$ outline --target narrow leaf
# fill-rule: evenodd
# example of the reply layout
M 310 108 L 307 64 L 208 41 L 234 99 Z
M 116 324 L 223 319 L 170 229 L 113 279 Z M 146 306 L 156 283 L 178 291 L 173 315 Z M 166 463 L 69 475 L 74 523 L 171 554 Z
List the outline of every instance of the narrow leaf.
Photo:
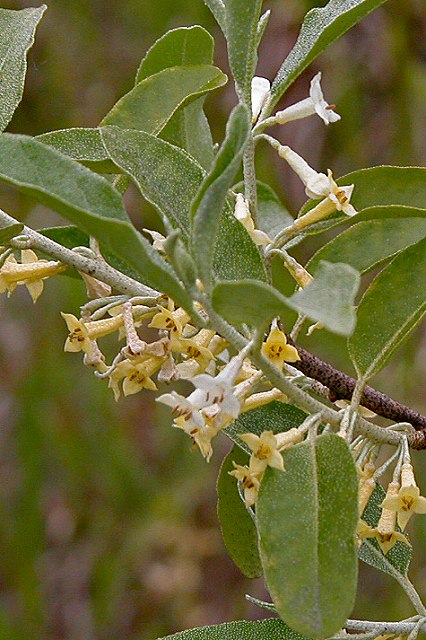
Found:
M 132 90 L 119 100 L 101 122 L 100 126 L 114 125 L 126 129 L 135 129 L 158 135 L 176 111 L 185 104 L 226 83 L 227 77 L 216 67 L 209 65 L 193 65 L 189 66 L 180 66 L 168 68 L 140 82 Z
M 211 171 L 204 180 L 196 196 L 192 205 L 193 225 L 191 241 L 193 254 L 198 267 L 200 276 L 207 287 L 210 283 L 219 217 L 225 204 L 226 195 L 234 180 L 236 173 L 240 166 L 244 149 L 250 132 L 250 116 L 246 107 L 239 105 L 232 112 L 227 125 L 226 137 L 216 157 Z
M 157 640 L 308 640 L 302 636 L 289 628 L 283 621 L 275 618 L 265 619 L 266 620 L 229 622 L 217 625 L 212 625 L 180 632 L 175 634 L 164 637 Z
M 218 515 L 226 548 L 232 560 L 244 575 L 250 578 L 261 577 L 262 569 L 258 549 L 258 540 L 256 527 L 239 494 L 237 480 L 228 473 L 234 469 L 232 462 L 242 465 L 248 464 L 249 456 L 235 445 L 230 452 L 224 459 L 220 470 L 217 484 L 218 500 Z
M 356 471 L 352 456 L 345 442 L 335 434 L 327 434 L 318 437 L 314 442 L 306 441 L 284 452 L 285 472 L 268 469 L 262 482 L 256 511 L 260 541 L 260 551 L 267 585 L 278 613 L 291 628 L 311 638 L 325 638 L 333 634 L 343 626 L 353 607 L 356 592 L 357 564 L 354 535 L 358 520 L 357 496 L 358 486 Z
M 355 327 L 356 321 L 354 302 L 360 283 L 359 273 L 349 265 L 342 263 L 335 264 L 321 261 L 316 269 L 313 281 L 305 288 L 300 290 L 289 299 L 288 304 L 297 311 L 322 324 L 331 331 L 339 335 L 351 335 Z
M 71 249 L 80 246 L 89 246 L 89 236 L 76 226 L 66 225 L 65 226 L 51 227 L 39 230 L 39 232 L 59 244 Z
M 268 284 L 251 280 L 245 280 L 218 283 L 214 288 L 212 297 L 214 308 L 233 324 L 245 323 L 255 327 L 279 315 L 288 307 L 305 315 L 315 322 L 320 322 L 329 330 L 340 335 L 351 335 L 355 325 L 355 315 L 354 300 L 359 284 L 359 274 L 349 265 L 322 262 L 318 268 L 314 279 L 307 287 L 288 298 Z
M 181 149 L 149 134 L 132 130 L 125 130 L 115 127 L 104 127 L 102 131 L 103 141 L 113 161 L 125 172 L 131 176 L 146 199 L 150 201 L 159 211 L 168 233 L 178 227 L 182 232 L 182 239 L 187 242 L 190 228 L 190 220 L 189 213 L 191 204 L 205 176 L 205 172 L 197 162 Z M 266 278 L 264 267 L 258 251 L 245 229 L 225 207 L 220 216 L 218 233 L 214 259 L 214 268 L 218 278 L 223 279 L 245 277 Z
M 120 170 L 112 163 L 104 146 L 101 137 L 100 130 L 95 128 L 73 128 L 53 131 L 36 136 L 36 139 L 58 150 L 62 153 L 82 163 L 95 171 L 102 173 L 118 173 Z
M 359 211 L 367 207 L 390 205 L 401 205 L 415 207 L 421 209 L 426 209 L 426 168 L 410 167 L 379 166 L 351 172 L 338 180 L 339 184 L 354 184 L 355 186 L 351 200 L 355 208 Z
M 1 84 L 0 101 L 0 133 L 6 128 L 22 98 L 27 67 L 27 53 L 34 41 L 35 30 L 46 9 L 46 4 L 38 8 L 29 8 L 18 11 L 14 10 L 0 9 L 0 80 Z
M 231 68 L 240 96 L 246 104 L 250 106 L 251 81 L 254 74 L 257 60 L 258 26 L 262 4 L 262 0 L 226 0 L 225 4 L 226 26 L 226 36 L 228 47 L 228 55 Z
M 148 51 L 139 68 L 136 78 L 136 83 L 167 68 L 183 65 L 213 64 L 214 39 L 206 30 L 199 26 L 191 27 L 182 27 L 169 31 L 158 40 L 154 44 Z M 162 138 L 188 151 L 204 168 L 209 169 L 214 159 L 214 147 L 209 124 L 203 110 L 205 97 L 201 97 L 184 107 L 177 110 L 161 133 Z
M 271 10 L 267 10 L 260 18 L 257 27 L 257 47 L 259 47 L 265 31 L 268 25 L 271 13 Z
M 297 41 L 280 68 L 271 88 L 271 100 L 268 110 L 271 110 L 290 85 L 315 58 L 334 41 L 342 35 L 369 13 L 382 4 L 386 0 L 330 0 L 326 6 L 310 10 L 306 15 Z
M 367 380 L 381 369 L 392 354 L 418 324 L 426 310 L 426 238 L 402 252 L 376 277 L 365 293 L 358 308 L 356 329 L 349 341 L 349 350 L 358 375 Z
M 209 8 L 212 14 L 215 18 L 223 33 L 225 34 L 226 26 L 225 10 L 225 6 L 223 0 L 204 0 L 204 4 Z
M 136 77 L 135 84 L 139 83 L 143 80 L 158 73 L 162 70 L 180 65 L 188 65 L 211 64 L 213 59 L 214 41 L 212 37 L 205 29 L 197 25 L 189 27 L 180 27 L 169 31 L 156 41 L 147 52 L 140 65 Z
M 95 237 L 134 270 L 139 276 L 140 281 L 166 292 L 180 305 L 192 309 L 190 298 L 183 289 L 173 271 L 152 247 L 148 241 L 138 233 L 131 223 L 121 202 L 120 194 L 103 178 L 56 150 L 30 137 L 7 134 L 1 134 L 0 139 L 0 179 L 57 211 L 88 234 Z
M 345 262 L 361 273 L 365 273 L 384 260 L 391 257 L 426 236 L 426 216 L 417 218 L 386 218 L 361 222 L 349 228 L 320 249 L 309 262 L 307 267 L 310 272 L 314 274 L 321 259 L 331 262 Z

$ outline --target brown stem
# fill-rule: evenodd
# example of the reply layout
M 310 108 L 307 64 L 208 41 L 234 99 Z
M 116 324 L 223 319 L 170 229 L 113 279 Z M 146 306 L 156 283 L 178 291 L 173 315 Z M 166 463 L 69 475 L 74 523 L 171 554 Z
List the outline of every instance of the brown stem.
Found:
M 296 346 L 301 360 L 292 365 L 309 377 L 320 382 L 329 389 L 329 399 L 333 402 L 339 399 L 350 400 L 356 384 L 356 380 L 350 376 L 340 371 L 294 343 L 291 338 L 287 336 L 288 342 Z M 377 414 L 397 422 L 408 422 L 420 433 L 412 434 L 409 438 L 412 448 L 426 448 L 426 417 L 410 408 L 397 402 L 385 394 L 366 385 L 361 400 L 361 404 Z

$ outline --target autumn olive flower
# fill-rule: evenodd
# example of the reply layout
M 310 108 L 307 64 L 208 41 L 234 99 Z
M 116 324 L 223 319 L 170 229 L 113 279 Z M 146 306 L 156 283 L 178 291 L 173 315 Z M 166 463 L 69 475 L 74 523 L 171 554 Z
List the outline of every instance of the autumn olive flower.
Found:
M 410 463 L 403 463 L 401 470 L 401 487 L 396 495 L 390 495 L 385 497 L 381 508 L 396 512 L 397 516 L 398 526 L 404 531 L 409 520 L 414 513 L 426 514 L 426 498 L 421 496 L 414 477 L 413 468 Z
M 321 78 L 321 71 L 315 75 L 310 84 L 310 88 L 309 97 L 294 104 L 281 111 L 277 112 L 274 117 L 276 124 L 284 124 L 291 121 L 307 117 L 316 114 L 321 118 L 326 125 L 342 119 L 334 110 L 334 105 L 329 105 L 324 98 L 320 84 Z

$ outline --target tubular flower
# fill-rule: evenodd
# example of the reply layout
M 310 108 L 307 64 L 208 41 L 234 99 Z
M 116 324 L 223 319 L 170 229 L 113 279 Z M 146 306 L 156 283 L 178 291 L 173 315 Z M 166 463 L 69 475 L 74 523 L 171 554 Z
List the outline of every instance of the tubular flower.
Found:
M 397 495 L 386 496 L 382 504 L 382 508 L 397 513 L 398 526 L 404 531 L 407 524 L 413 513 L 426 514 L 426 498 L 421 496 L 414 477 L 413 468 L 410 463 L 403 463 L 401 471 L 401 487 Z
M 268 79 L 262 77 L 254 76 L 252 80 L 251 87 L 252 116 L 252 123 L 256 122 L 264 105 L 269 97 L 270 93 L 270 83 Z
M 249 467 L 240 465 L 232 461 L 232 463 L 235 469 L 229 472 L 229 475 L 233 476 L 242 484 L 244 496 L 244 500 L 247 507 L 251 507 L 256 502 L 260 486 L 260 480 L 259 475 L 253 472 Z
M 153 356 L 138 356 L 127 358 L 118 363 L 109 376 L 109 388 L 112 388 L 114 395 L 116 401 L 120 396 L 120 390 L 119 383 L 122 382 L 122 391 L 125 396 L 132 395 L 139 392 L 144 388 L 151 390 L 158 390 L 151 377 L 155 373 L 160 369 L 165 359 Z
M 244 359 L 243 354 L 238 354 L 226 365 L 218 375 L 214 377 L 208 374 L 202 374 L 192 377 L 191 382 L 197 388 L 186 398 L 174 391 L 159 396 L 156 400 L 170 406 L 175 419 L 175 426 L 182 429 L 192 437 L 206 459 L 211 459 L 210 444 L 211 440 L 222 428 L 228 424 L 240 414 L 241 410 L 240 402 L 233 392 L 233 384 Z M 205 443 L 207 438 L 209 446 Z
M 30 249 L 21 250 L 21 263 L 19 264 L 13 254 L 9 255 L 0 269 L 0 293 L 4 293 L 7 289 L 9 297 L 18 285 L 25 285 L 31 296 L 35 303 L 43 290 L 44 285 L 43 280 L 50 276 L 55 275 L 65 270 L 66 267 L 61 262 L 55 261 L 39 260 L 38 256 Z
M 291 121 L 307 117 L 316 113 L 321 118 L 326 125 L 342 119 L 334 110 L 334 105 L 330 105 L 325 101 L 320 84 L 321 78 L 321 71 L 315 75 L 310 84 L 310 88 L 309 97 L 292 105 L 281 111 L 277 112 L 274 116 L 277 124 L 284 124 Z
M 271 243 L 271 240 L 266 233 L 255 228 L 253 219 L 251 215 L 248 203 L 243 194 L 239 193 L 236 196 L 236 202 L 234 210 L 234 215 L 245 228 L 254 242 L 258 246 Z
M 361 539 L 374 537 L 376 539 L 385 556 L 393 547 L 398 540 L 410 546 L 410 544 L 403 534 L 395 530 L 396 524 L 396 512 L 382 506 L 382 513 L 376 528 L 372 530 L 365 522 L 358 530 L 358 535 Z M 400 486 L 398 482 L 391 482 L 388 487 L 385 499 L 382 504 L 383 505 L 388 498 L 397 497 Z
M 315 171 L 302 157 L 287 146 L 280 146 L 278 152 L 280 157 L 284 158 L 298 175 L 305 186 L 305 192 L 308 197 L 314 199 L 326 198 L 323 202 L 319 203 L 315 208 L 299 218 L 297 218 L 293 224 L 293 228 L 297 229 L 322 219 L 337 210 L 342 211 L 348 216 L 352 216 L 357 213 L 355 209 L 349 202 L 355 185 L 341 186 L 338 185 L 333 178 L 332 171 L 328 170 L 327 175 Z
M 368 462 L 364 465 L 363 469 L 359 469 L 359 490 L 358 497 L 359 513 L 361 517 L 376 486 L 376 482 L 373 477 L 375 471 L 375 467 L 373 463 Z
M 214 356 L 210 350 L 201 344 L 203 339 L 197 341 L 197 335 L 193 338 L 181 338 L 173 342 L 173 351 L 186 355 L 188 359 L 195 360 L 199 366 L 197 370 L 204 371 L 210 362 L 214 360 Z
M 66 323 L 69 333 L 64 346 L 64 351 L 69 352 L 76 352 L 83 351 L 89 355 L 92 355 L 93 349 L 93 343 L 90 337 L 86 326 L 83 320 L 79 320 L 72 314 L 64 313 L 60 312 Z
M 287 344 L 287 339 L 285 333 L 278 328 L 276 321 L 275 319 L 272 324 L 270 332 L 265 342 L 263 343 L 261 351 L 272 363 L 277 369 L 282 370 L 285 362 L 295 362 L 301 359 L 300 358 L 297 349 L 293 346 Z
M 201 426 L 195 426 L 189 421 L 187 421 L 183 418 L 177 418 L 174 422 L 174 427 L 181 429 L 190 436 L 193 442 L 199 449 L 204 458 L 209 462 L 211 458 L 213 451 L 211 443 L 212 439 L 217 435 L 218 430 L 209 424 L 204 424 Z
M 148 326 L 153 328 L 166 330 L 170 331 L 170 337 L 172 341 L 177 338 L 181 337 L 184 326 L 188 324 L 190 317 L 188 313 L 183 309 L 179 308 L 174 311 L 170 311 L 168 308 L 160 307 L 159 311 L 152 319 Z
M 284 464 L 282 456 L 278 449 L 278 440 L 272 431 L 265 431 L 259 436 L 252 433 L 243 434 L 239 436 L 250 448 L 253 452 L 250 461 L 250 467 L 257 473 L 261 473 L 269 466 L 284 471 Z

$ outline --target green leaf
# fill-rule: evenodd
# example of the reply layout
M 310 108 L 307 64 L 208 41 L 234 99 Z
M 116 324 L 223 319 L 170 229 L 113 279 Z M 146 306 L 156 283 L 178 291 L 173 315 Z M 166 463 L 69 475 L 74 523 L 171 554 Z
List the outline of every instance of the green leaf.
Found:
M 391 257 L 426 236 L 426 216 L 417 218 L 386 218 L 364 221 L 352 226 L 320 249 L 309 262 L 307 268 L 314 275 L 318 264 L 322 259 L 331 262 L 345 262 L 361 273 L 365 273 L 384 260 Z
M 339 335 L 351 335 L 355 327 L 356 321 L 354 302 L 360 283 L 359 273 L 349 265 L 342 263 L 332 263 L 321 261 L 316 269 L 313 281 L 305 288 L 300 290 L 289 299 L 288 304 L 300 313 L 322 324 L 331 331 Z
M 146 199 L 158 209 L 168 233 L 175 228 L 181 229 L 184 242 L 188 240 L 190 225 L 189 213 L 191 204 L 205 176 L 205 172 L 200 165 L 185 152 L 167 142 L 146 133 L 106 126 L 102 131 L 103 141 L 111 157 L 120 168 L 131 176 Z M 218 277 L 222 279 L 244 277 L 266 279 L 265 271 L 259 252 L 244 228 L 226 208 L 221 214 L 215 251 L 214 266 Z
M 251 81 L 255 71 L 257 61 L 258 27 L 262 5 L 262 0 L 225 0 L 225 12 L 226 36 L 228 48 L 228 54 L 230 65 L 236 84 L 240 96 L 247 105 L 251 105 Z
M 24 225 L 20 223 L 12 224 L 4 228 L 0 229 L 0 245 L 5 245 L 13 238 L 21 233 L 24 227 Z
M 232 560 L 244 575 L 250 578 L 261 577 L 262 569 L 258 549 L 257 531 L 253 520 L 239 494 L 237 480 L 228 473 L 234 469 L 232 462 L 242 465 L 248 464 L 249 456 L 235 445 L 224 459 L 220 470 L 217 484 L 218 500 L 218 515 L 226 548 Z
M 136 77 L 135 84 L 139 83 L 143 80 L 160 72 L 165 69 L 181 65 L 188 65 L 211 64 L 213 59 L 214 41 L 212 37 L 203 27 L 197 25 L 189 27 L 180 27 L 169 31 L 156 41 L 147 52 L 140 65 Z
M 40 233 L 63 246 L 71 249 L 78 246 L 89 246 L 89 237 L 80 229 L 78 227 L 69 225 L 69 226 L 50 227 L 39 230 Z
M 131 176 L 146 199 L 156 207 L 162 216 L 164 225 L 168 231 L 174 228 L 180 228 L 184 236 L 188 236 L 190 228 L 189 213 L 192 199 L 195 195 L 203 179 L 204 173 L 201 167 L 191 159 L 188 154 L 167 142 L 147 133 L 130 130 L 124 130 L 117 127 L 103 127 L 101 131 L 104 144 L 111 158 L 121 169 Z
M 135 129 L 158 135 L 176 111 L 185 104 L 226 83 L 227 77 L 218 68 L 211 65 L 192 65 L 167 68 L 137 84 L 133 89 L 119 100 L 101 122 L 99 126 L 115 125 L 125 129 Z
M 366 563 L 394 577 L 396 571 L 403 575 L 407 574 L 412 554 L 412 550 L 410 546 L 398 540 L 393 548 L 385 555 L 383 553 L 378 543 L 375 539 L 365 539 L 358 551 L 359 558 Z M 384 489 L 378 484 L 377 484 L 364 511 L 363 518 L 372 528 L 376 527 L 379 521 L 382 511 L 380 506 L 386 495 Z
M 359 285 L 359 274 L 350 265 L 321 262 L 318 268 L 315 278 L 307 287 L 288 298 L 268 284 L 251 280 L 244 280 L 218 283 L 213 290 L 212 299 L 215 309 L 233 324 L 245 323 L 253 326 L 257 326 L 281 314 L 287 307 L 305 315 L 312 320 L 323 324 L 325 328 L 340 335 L 351 335 L 355 325 L 354 299 Z
M 257 27 L 257 47 L 259 47 L 265 31 L 268 25 L 271 13 L 271 10 L 267 10 L 260 18 Z
M 268 468 L 262 482 L 256 510 L 260 543 L 260 550 L 267 586 L 279 614 L 291 628 L 313 639 L 328 637 L 340 629 L 344 624 L 353 607 L 356 592 L 357 564 L 354 535 L 358 520 L 358 508 L 357 504 L 358 482 L 353 458 L 345 442 L 335 434 L 327 434 L 295 446 L 284 452 L 285 472 Z
M 120 170 L 112 163 L 104 146 L 101 137 L 100 130 L 95 128 L 73 128 L 53 131 L 36 136 L 36 139 L 58 150 L 62 153 L 82 163 L 95 171 L 102 173 L 118 173 Z
M 315 8 L 306 14 L 299 36 L 294 46 L 281 66 L 271 88 L 271 99 L 269 110 L 275 105 L 283 94 L 292 83 L 313 60 L 325 49 L 369 13 L 382 4 L 386 0 L 330 0 L 325 7 Z
M 247 108 L 242 105 L 237 105 L 231 113 L 227 126 L 225 139 L 218 152 L 211 171 L 205 178 L 193 202 L 192 207 L 193 224 L 191 240 L 193 254 L 199 271 L 200 276 L 206 286 L 209 286 L 212 276 L 212 269 L 219 218 L 224 206 L 227 193 L 233 182 L 236 173 L 240 166 L 244 149 L 250 133 L 250 115 Z
M 426 210 L 426 168 L 410 167 L 378 166 L 349 173 L 338 180 L 339 185 L 350 184 L 355 184 L 351 202 L 358 211 L 368 207 L 391 205 L 403 205 Z
M 180 305 L 192 309 L 192 304 L 188 294 L 184 291 L 172 269 L 164 261 L 145 238 L 133 227 L 121 202 L 120 194 L 103 178 L 56 150 L 30 137 L 2 133 L 0 137 L 0 179 L 57 211 L 88 234 L 95 237 L 134 270 L 139 276 L 140 281 L 166 292 Z
M 272 188 L 263 182 L 257 181 L 257 196 L 258 206 L 256 220 L 256 224 L 257 228 L 263 231 L 273 240 L 277 233 L 294 222 L 293 218 Z M 233 191 L 244 193 L 244 183 L 242 181 L 233 187 Z
M 399 254 L 373 281 L 365 293 L 358 308 L 356 329 L 349 341 L 349 350 L 355 367 L 359 376 L 366 380 L 378 372 L 406 337 L 410 334 L 420 321 L 426 310 L 426 300 L 424 284 L 426 280 L 426 238 L 409 247 Z
M 228 427 L 224 431 L 237 445 L 247 453 L 252 453 L 249 448 L 239 437 L 239 435 L 250 432 L 260 436 L 263 431 L 271 431 L 274 433 L 280 433 L 300 425 L 308 415 L 300 409 L 290 404 L 277 401 L 273 401 L 263 406 L 243 413 Z
M 0 96 L 0 133 L 6 128 L 22 98 L 24 88 L 27 65 L 26 56 L 34 41 L 35 30 L 47 7 L 43 5 L 38 8 L 29 8 L 18 11 L 14 10 L 0 9 L 0 85 L 1 89 Z
M 282 621 L 278 619 L 271 618 L 258 621 L 246 621 L 230 622 L 193 629 L 188 630 L 164 637 L 157 640 L 308 640 L 291 629 Z
M 136 77 L 136 83 L 167 68 L 182 65 L 213 64 L 214 39 L 206 30 L 199 26 L 191 27 L 182 27 L 169 31 L 153 44 L 142 61 Z M 201 97 L 185 107 L 177 110 L 161 133 L 162 138 L 186 150 L 206 169 L 210 168 L 214 158 L 213 143 L 209 124 L 203 110 L 205 97 Z

